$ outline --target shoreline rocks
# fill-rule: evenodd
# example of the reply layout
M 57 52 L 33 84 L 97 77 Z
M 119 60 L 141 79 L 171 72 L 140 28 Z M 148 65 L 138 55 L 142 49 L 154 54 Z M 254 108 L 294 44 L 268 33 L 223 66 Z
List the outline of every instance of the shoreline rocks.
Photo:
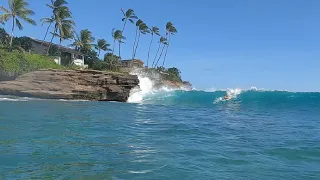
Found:
M 8 95 L 49 99 L 60 99 L 81 100 L 104 101 L 113 101 L 126 102 L 130 94 L 130 90 L 139 85 L 138 77 L 134 75 L 91 70 L 40 70 L 24 74 L 11 81 L 4 81 L 0 82 L 0 95 Z

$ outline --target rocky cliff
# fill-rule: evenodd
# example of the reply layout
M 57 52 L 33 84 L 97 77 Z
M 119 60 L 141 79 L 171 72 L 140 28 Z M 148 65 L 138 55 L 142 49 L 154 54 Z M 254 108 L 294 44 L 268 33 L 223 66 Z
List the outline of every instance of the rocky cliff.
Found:
M 117 101 L 124 102 L 128 99 L 131 89 L 139 85 L 138 77 L 134 75 L 88 70 L 39 70 L 19 76 L 16 80 L 0 82 L 0 95 L 9 95 L 50 99 L 80 99 L 85 100 L 108 101 Z

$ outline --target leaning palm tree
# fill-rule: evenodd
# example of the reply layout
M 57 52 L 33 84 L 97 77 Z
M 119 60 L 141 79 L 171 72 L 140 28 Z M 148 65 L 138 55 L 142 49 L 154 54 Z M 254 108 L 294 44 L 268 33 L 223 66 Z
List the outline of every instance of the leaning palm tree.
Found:
M 133 46 L 132 55 L 132 59 L 134 59 L 134 55 L 135 49 L 136 44 L 139 31 L 139 27 L 140 27 L 142 23 L 143 25 L 143 22 L 140 18 L 136 23 L 136 31 L 135 38 Z
M 141 34 L 145 34 L 143 35 L 150 33 L 149 27 L 144 23 L 142 23 L 141 25 L 140 23 L 139 29 L 139 33 L 136 46 L 134 52 L 133 60 L 135 58 L 137 49 L 138 49 L 140 38 Z
M 114 40 L 112 53 L 114 56 L 114 52 L 115 42 L 118 41 L 119 45 L 119 57 L 121 60 L 121 44 L 125 42 L 123 41 L 127 38 L 124 36 L 123 35 L 121 30 L 117 30 L 113 29 L 112 32 L 112 36 Z
M 92 49 L 93 44 L 92 44 L 95 40 L 96 39 L 92 36 L 92 32 L 87 29 L 83 30 L 81 30 L 79 36 L 76 32 L 75 34 L 74 43 L 71 44 L 71 46 L 75 47 L 75 49 L 79 51 L 84 50 L 88 50 Z
M 98 43 L 94 45 L 96 50 L 98 50 L 98 56 L 100 56 L 100 54 L 101 50 L 106 51 L 110 51 L 110 49 L 108 47 L 111 45 L 104 39 L 98 39 L 97 42 Z
M 166 44 L 166 49 L 163 62 L 162 65 L 164 68 L 164 64 L 166 60 L 167 53 L 170 43 L 170 39 L 171 35 L 175 35 L 173 34 L 177 33 L 177 30 L 172 23 L 173 22 L 168 22 L 166 25 L 166 33 L 168 41 L 167 46 Z
M 52 45 L 54 37 L 59 37 L 60 43 L 60 45 L 63 40 L 72 39 L 74 38 L 74 33 L 73 35 L 75 23 L 71 20 L 65 19 L 60 19 L 59 22 L 60 20 L 59 24 L 55 24 L 55 26 L 54 31 L 50 34 L 52 34 L 52 37 L 48 48 L 47 49 L 47 54 L 49 54 L 50 49 Z
M 51 26 L 54 22 L 55 21 L 54 16 L 49 17 L 51 18 L 43 18 L 41 19 L 42 25 L 43 26 L 45 24 L 49 24 L 46 31 L 45 35 L 43 39 L 43 43 L 44 42 L 46 38 L 48 33 Z
M 75 22 L 71 20 L 72 16 L 70 11 L 68 7 L 65 5 L 69 4 L 64 0 L 51 0 L 51 4 L 47 4 L 48 7 L 52 9 L 53 16 L 55 27 L 54 25 L 54 30 L 52 33 L 52 37 L 49 46 L 47 50 L 47 53 L 48 55 L 54 38 L 55 36 L 56 38 L 58 33 L 61 41 L 65 39 L 69 39 L 71 36 L 71 35 L 74 30 Z
M 153 41 L 154 34 L 155 35 L 156 35 L 160 36 L 160 32 L 158 27 L 157 26 L 153 26 L 150 30 L 151 36 L 152 36 L 151 41 L 149 45 L 148 53 L 147 62 L 147 66 L 148 68 L 148 64 L 150 56 L 150 52 Z
M 83 48 L 83 43 L 82 43 L 80 35 L 78 33 L 74 32 L 74 41 L 70 46 L 74 47 L 76 51 L 80 51 L 81 49 L 82 46 Z
M 124 23 L 124 24 L 123 28 L 121 32 L 123 33 L 125 29 L 126 25 L 126 24 L 128 20 L 133 24 L 135 19 L 139 19 L 138 18 L 135 14 L 134 10 L 133 9 L 129 9 L 125 12 L 122 8 L 121 10 L 122 11 L 124 18 L 123 16 L 122 20 Z
M 156 56 L 153 63 L 155 68 L 156 66 L 157 68 L 157 65 L 162 56 L 164 49 L 168 43 L 166 38 L 165 37 L 161 37 L 159 43 L 159 45 Z M 163 45 L 162 49 L 157 61 L 156 62 L 157 56 L 161 47 L 161 45 Z
M 16 25 L 20 31 L 21 29 L 22 31 L 23 27 L 21 20 L 22 20 L 30 24 L 35 25 L 36 25 L 36 22 L 29 17 L 35 14 L 34 13 L 32 10 L 31 10 L 26 7 L 30 4 L 24 0 L 8 0 L 9 8 L 10 9 L 7 9 L 2 6 L 0 6 L 0 11 L 2 11 L 4 13 L 0 15 L 0 21 L 3 23 L 7 21 L 12 18 L 12 29 L 9 46 L 11 51 L 13 38 L 14 36 L 14 31 Z
M 165 40 L 166 39 L 162 36 L 161 36 L 159 41 L 158 42 L 159 46 L 158 44 L 158 48 L 155 56 L 151 67 L 153 68 L 155 64 L 157 58 L 162 44 Z

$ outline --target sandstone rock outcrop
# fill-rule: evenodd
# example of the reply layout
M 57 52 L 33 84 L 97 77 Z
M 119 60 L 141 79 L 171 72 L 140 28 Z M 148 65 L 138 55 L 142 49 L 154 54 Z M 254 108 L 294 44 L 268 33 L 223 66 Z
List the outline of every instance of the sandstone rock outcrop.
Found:
M 0 95 L 9 95 L 50 99 L 75 99 L 101 101 L 115 101 L 124 102 L 128 99 L 131 89 L 139 85 L 138 76 L 133 75 L 90 70 L 40 70 L 38 71 L 31 72 L 20 76 L 16 79 L 12 81 L 6 81 L 0 82 Z

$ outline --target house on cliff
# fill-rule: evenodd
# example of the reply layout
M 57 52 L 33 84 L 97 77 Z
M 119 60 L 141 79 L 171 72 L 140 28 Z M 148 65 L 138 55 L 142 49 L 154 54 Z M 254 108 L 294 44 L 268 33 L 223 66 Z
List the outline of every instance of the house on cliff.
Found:
M 126 72 L 130 72 L 133 69 L 144 68 L 144 62 L 139 59 L 131 59 L 127 60 L 122 60 L 120 61 L 120 65 L 119 65 L 122 71 Z
M 122 60 L 120 61 L 121 67 L 128 68 L 143 68 L 144 66 L 144 62 L 142 60 L 138 59 L 133 59 L 129 60 Z
M 120 67 L 122 70 L 123 71 L 131 71 L 132 69 L 143 68 L 144 68 L 144 62 L 142 60 L 138 59 L 131 59 L 129 60 L 121 60 L 120 63 Z
M 88 66 L 89 65 L 84 64 L 84 54 L 71 48 L 56 44 L 52 44 L 51 49 L 51 50 L 55 50 L 60 51 L 59 55 L 56 56 L 54 60 L 57 64 L 66 66 L 69 65 L 73 64 L 79 66 L 83 68 L 87 68 Z M 46 54 L 47 52 L 47 50 L 50 44 L 49 42 L 44 41 L 32 38 L 31 39 L 30 37 L 32 49 L 31 47 L 31 53 L 40 54 Z

